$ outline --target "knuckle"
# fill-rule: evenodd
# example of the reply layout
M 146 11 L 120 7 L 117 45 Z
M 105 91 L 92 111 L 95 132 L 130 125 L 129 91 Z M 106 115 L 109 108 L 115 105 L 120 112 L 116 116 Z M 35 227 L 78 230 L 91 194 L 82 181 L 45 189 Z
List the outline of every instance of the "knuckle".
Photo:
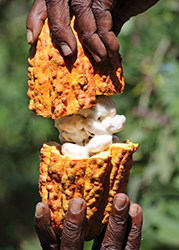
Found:
M 87 32 L 83 33 L 80 35 L 81 39 L 84 44 L 88 43 L 91 38 L 93 34 L 88 33 L 90 32 Z
M 99 250 L 113 250 L 122 249 L 122 243 L 121 241 L 117 241 L 112 238 L 108 237 L 105 241 L 106 242 L 102 242 L 101 247 L 101 249 Z
M 72 0 L 71 5 L 72 10 L 74 11 L 75 15 L 78 15 L 76 16 L 83 14 L 85 10 L 86 11 L 89 10 L 91 7 L 91 1 L 76 0 Z
M 103 243 L 101 249 L 104 250 L 109 249 L 111 250 L 122 249 L 123 239 L 126 226 L 126 220 L 124 216 L 110 216 L 109 218 L 107 230 L 107 237 Z M 131 248 L 127 249 L 129 250 Z
M 92 7 L 93 13 L 97 13 L 105 10 L 105 7 L 102 1 L 98 2 L 94 1 L 92 5 Z
M 58 4 L 59 1 L 57 0 L 45 0 L 46 4 L 47 5 L 51 5 L 49 6 L 56 4 L 54 5 Z
M 106 11 L 103 5 L 99 4 L 101 5 L 97 5 L 95 2 L 92 7 L 92 10 L 96 20 L 98 20 L 103 19 Z
M 86 29 L 83 29 L 79 30 L 79 35 L 82 42 L 82 43 L 87 44 L 91 43 L 92 40 L 93 42 L 94 37 L 97 34 L 95 30 L 89 26 L 90 27 L 86 27 Z
M 118 245 L 114 245 L 113 243 L 113 245 L 109 243 L 103 244 L 102 242 L 102 245 L 100 249 L 101 250 L 114 250 L 121 249 L 121 246 L 120 248 L 119 243 Z
M 135 225 L 133 225 L 131 229 L 129 237 L 131 238 L 129 239 L 141 239 L 141 231 L 139 227 Z
M 61 34 L 62 28 L 61 27 L 56 25 L 53 25 L 49 28 L 51 28 L 51 33 L 52 31 L 53 36 L 55 36 L 55 37 L 59 35 L 60 32 Z
M 126 250 L 138 250 L 140 246 L 141 238 L 141 232 L 140 228 L 136 225 L 133 225 L 129 234 L 127 243 L 126 248 Z
M 110 222 L 108 222 L 111 229 L 114 233 L 114 234 L 118 234 L 119 233 L 124 229 L 126 222 L 125 218 L 121 216 L 117 217 L 119 216 L 110 216 L 109 221 Z
M 92 8 L 95 8 L 100 10 L 104 9 L 102 10 L 111 10 L 113 7 L 115 3 L 115 0 L 95 0 L 93 3 Z
M 141 233 L 141 232 L 140 228 L 136 225 L 134 224 L 131 229 L 131 233 L 130 231 L 132 237 L 134 238 L 138 237 Z
M 130 242 L 132 241 L 128 242 L 125 249 L 128 250 L 138 250 L 139 249 L 139 245 L 134 242 Z
M 64 27 L 60 24 L 56 25 L 54 23 L 51 27 L 50 25 L 50 29 L 53 36 L 56 40 L 57 41 L 63 40 L 62 39 L 62 37 L 64 33 Z
M 122 237 L 121 232 L 124 232 L 125 226 L 125 220 L 121 218 L 121 219 L 114 217 L 110 216 L 108 223 L 107 232 L 107 239 L 104 243 L 105 247 L 109 244 L 110 246 L 114 246 L 114 248 L 115 249 L 117 249 L 115 246 L 118 245 L 118 248 L 121 243 L 119 239 Z
M 80 233 L 80 227 L 78 226 L 74 223 L 68 220 L 66 220 L 65 223 L 63 230 L 63 234 L 64 234 L 68 237 L 69 237 L 71 241 L 75 240 L 77 237 L 78 239 L 78 237 Z
M 109 33 L 107 32 L 105 27 L 101 26 L 99 30 L 98 29 L 98 34 L 102 39 L 103 41 L 104 37 Z
M 95 16 L 96 20 L 100 20 L 100 19 L 104 20 L 104 16 L 105 16 L 105 20 L 109 18 L 107 17 L 110 16 L 111 18 L 110 10 L 112 9 L 113 3 L 115 1 L 104 1 L 100 0 L 102 1 L 94 1 L 92 5 L 92 10 Z

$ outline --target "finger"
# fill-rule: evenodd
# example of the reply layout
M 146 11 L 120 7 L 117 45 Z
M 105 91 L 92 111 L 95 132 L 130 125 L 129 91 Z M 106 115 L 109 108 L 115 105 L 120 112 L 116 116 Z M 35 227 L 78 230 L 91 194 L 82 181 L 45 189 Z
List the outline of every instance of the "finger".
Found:
M 86 215 L 86 204 L 84 200 L 82 198 L 76 197 L 71 200 L 68 209 L 65 219 L 65 220 L 62 233 L 61 246 L 60 250 L 68 250 L 66 249 L 73 250 L 81 250 L 83 249 L 84 241 L 84 231 Z
M 55 0 L 46 0 L 47 11 L 49 22 L 50 29 L 52 33 L 53 36 L 59 45 L 62 51 L 64 56 L 70 56 L 74 54 L 76 50 L 77 42 L 76 44 L 76 39 L 72 30 L 70 26 L 71 21 L 70 17 L 70 13 L 68 4 L 68 0 L 63 1 Z
M 36 231 L 38 236 L 43 250 L 57 250 L 59 249 L 58 244 L 58 240 L 56 235 L 51 226 L 50 221 L 50 212 L 49 207 L 45 204 L 41 202 L 39 202 L 36 206 L 35 216 L 34 220 L 35 226 Z
M 108 53 L 109 56 L 112 57 L 116 55 L 118 53 L 119 49 L 119 43 L 115 35 L 112 30 L 113 23 L 112 19 L 111 12 L 110 12 L 114 5 L 114 0 L 105 1 L 103 0 L 94 0 L 92 7 L 92 8 L 95 18 L 96 21 L 98 34 L 105 45 L 107 49 Z
M 93 56 L 96 61 L 98 62 L 102 60 L 104 60 L 107 55 L 107 52 L 105 46 L 100 38 L 97 33 L 97 28 L 94 15 L 93 16 L 92 7 L 92 0 L 72 0 L 71 5 L 71 6 L 76 18 L 75 21 L 75 27 L 76 27 L 83 44 L 86 46 Z
M 114 199 L 111 212 L 110 214 L 108 223 L 104 239 L 101 246 L 101 250 L 107 249 L 120 250 L 122 249 L 127 226 L 128 214 L 130 202 L 128 197 L 125 194 L 121 193 L 115 196 Z
M 40 33 L 43 25 L 43 21 L 47 18 L 47 14 L 45 0 L 35 0 L 29 13 L 27 17 L 26 23 L 27 35 L 27 42 L 30 44 L 35 44 Z
M 141 207 L 137 204 L 133 203 L 135 204 L 131 204 L 130 207 L 129 213 L 131 218 L 131 228 L 128 237 L 126 245 L 125 250 L 129 250 L 133 249 L 138 250 L 140 248 L 141 238 L 142 221 L 143 221 L 142 211 Z
M 120 194 L 115 195 L 108 223 L 104 239 L 101 246 L 101 250 L 106 249 L 110 249 L 117 250 L 122 249 L 123 242 L 126 231 L 127 225 L 129 206 L 130 202 L 128 196 L 122 193 Z

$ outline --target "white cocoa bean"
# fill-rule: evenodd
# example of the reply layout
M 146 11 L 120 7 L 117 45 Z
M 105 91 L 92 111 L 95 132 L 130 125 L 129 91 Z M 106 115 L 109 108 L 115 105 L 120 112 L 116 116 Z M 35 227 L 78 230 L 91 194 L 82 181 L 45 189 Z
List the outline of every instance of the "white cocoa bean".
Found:
M 125 125 L 126 119 L 124 115 L 116 115 L 113 117 L 106 117 L 101 123 L 102 126 L 111 134 L 116 133 L 123 129 L 123 128 Z
M 69 142 L 73 142 L 79 144 L 81 144 L 82 146 L 84 138 L 83 138 L 78 134 L 80 133 L 69 133 L 65 131 L 63 132 L 61 132 L 59 136 L 59 138 L 61 142 L 62 143 Z
M 82 121 L 83 123 L 84 118 L 82 116 L 78 115 L 71 115 L 67 116 L 64 116 L 60 118 L 55 120 L 55 125 L 58 129 L 61 133 L 61 131 L 65 131 L 71 133 L 72 133 L 76 132 L 77 128 L 81 128 L 79 129 L 83 128 L 81 126 Z
M 89 155 L 86 148 L 84 146 L 80 146 L 76 144 L 70 143 L 64 143 L 61 148 L 62 154 L 69 157 L 78 158 L 89 158 Z
M 86 147 L 87 151 L 92 152 L 98 152 L 103 151 L 112 144 L 112 136 L 110 135 L 97 135 L 93 137 L 89 142 L 90 143 L 87 143 L 85 147 Z
M 98 96 L 97 98 L 97 102 L 96 106 L 92 107 L 91 109 L 92 109 L 96 112 L 97 116 L 97 119 L 99 119 L 103 120 L 105 117 L 110 116 L 114 116 L 116 113 L 116 106 L 114 102 L 110 97 L 106 96 Z
M 90 118 L 86 118 L 84 121 L 84 128 L 86 132 L 90 135 L 92 134 L 93 135 L 100 135 L 109 134 L 106 129 L 102 126 L 101 127 L 101 123 L 98 121 L 93 120 L 95 119 Z
M 107 116 L 114 116 L 116 113 L 116 106 L 114 102 L 110 97 L 106 96 L 97 96 L 97 104 L 88 109 L 84 109 L 80 110 L 79 114 L 86 118 L 89 117 L 94 119 L 95 120 L 101 120 L 105 118 Z

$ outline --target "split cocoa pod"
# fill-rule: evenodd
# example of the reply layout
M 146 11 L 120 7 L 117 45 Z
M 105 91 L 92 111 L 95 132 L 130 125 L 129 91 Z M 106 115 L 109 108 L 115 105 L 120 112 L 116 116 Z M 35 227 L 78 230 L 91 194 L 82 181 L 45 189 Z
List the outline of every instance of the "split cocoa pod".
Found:
M 61 145 L 54 142 L 44 143 L 40 152 L 40 165 L 39 188 L 41 198 L 44 203 L 48 204 L 50 209 L 52 226 L 56 233 L 60 235 L 62 231 L 63 224 L 70 200 L 74 197 L 82 197 L 87 202 L 87 213 L 85 231 L 85 240 L 90 240 L 99 234 L 107 222 L 112 205 L 113 199 L 116 193 L 122 192 L 126 189 L 132 164 L 132 155 L 137 149 L 138 145 L 127 140 L 123 142 L 112 142 L 112 133 L 108 135 L 111 136 L 111 145 L 104 149 L 103 152 L 97 152 L 87 158 L 81 158 L 68 156 L 63 154 Z M 121 59 L 120 54 L 114 63 L 108 57 L 104 62 L 96 63 L 91 56 L 81 44 L 75 31 L 77 42 L 77 52 L 75 60 L 72 62 L 70 58 L 64 58 L 53 43 L 47 19 L 38 38 L 35 52 L 29 59 L 29 66 L 28 73 L 29 79 L 28 84 L 29 88 L 27 94 L 29 98 L 29 109 L 34 111 L 37 115 L 41 115 L 45 117 L 50 117 L 56 121 L 63 116 L 78 114 L 83 110 L 83 120 L 87 119 L 85 115 L 85 110 L 97 106 L 97 96 L 111 96 L 118 93 L 122 93 L 124 88 L 124 80 L 122 72 Z M 89 138 L 85 138 L 84 143 L 89 142 L 91 137 L 95 134 L 90 133 Z M 82 128 L 82 132 L 89 133 Z M 113 111 L 110 117 L 116 114 Z M 69 141 L 74 145 L 78 145 L 73 142 Z
M 96 63 L 90 55 L 81 44 L 75 31 L 74 31 L 77 41 L 77 53 L 75 62 L 71 62 L 72 58 L 65 58 L 61 55 L 59 50 L 54 45 L 51 36 L 48 24 L 48 20 L 46 20 L 42 29 L 42 31 L 38 38 L 35 54 L 28 60 L 29 64 L 28 74 L 29 78 L 28 84 L 29 88 L 27 94 L 29 98 L 29 109 L 34 111 L 37 115 L 41 115 L 45 117 L 50 117 L 56 119 L 62 116 L 72 114 L 77 112 L 83 108 L 90 108 L 91 106 L 96 104 L 96 95 L 106 95 L 111 96 L 117 93 L 123 92 L 124 86 L 124 80 L 122 72 L 121 59 L 120 55 L 118 55 L 117 62 L 113 63 L 107 58 L 103 63 Z
M 51 223 L 53 228 L 57 234 L 61 235 L 63 224 L 70 200 L 74 197 L 80 197 L 84 198 L 87 204 L 87 212 L 85 230 L 85 240 L 90 240 L 99 234 L 108 221 L 109 214 L 111 209 L 114 196 L 120 192 L 124 192 L 127 186 L 131 167 L 132 167 L 132 154 L 137 150 L 138 144 L 134 144 L 126 140 L 125 142 L 112 144 L 108 149 L 89 158 L 78 159 L 69 157 L 62 155 L 59 144 L 52 142 L 43 144 L 40 155 L 40 172 L 39 185 L 40 195 L 42 198 L 42 202 L 48 204 L 51 214 Z

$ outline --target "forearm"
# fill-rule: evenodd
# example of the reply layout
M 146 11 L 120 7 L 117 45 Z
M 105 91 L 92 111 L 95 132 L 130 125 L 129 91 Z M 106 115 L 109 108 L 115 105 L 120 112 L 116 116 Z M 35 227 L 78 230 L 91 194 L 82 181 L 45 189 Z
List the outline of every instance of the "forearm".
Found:
M 158 2 L 160 0 L 150 0 L 146 1 L 142 0 L 126 0 L 120 1 L 122 0 L 117 0 L 116 4 L 113 10 L 112 9 L 113 20 L 117 20 L 117 22 L 114 22 L 115 27 L 114 28 L 116 35 L 118 34 L 123 24 L 132 17 L 144 12 L 150 8 Z
M 124 0 L 120 5 L 119 14 L 128 18 L 135 16 L 143 12 L 144 12 L 151 7 L 156 4 L 159 0 L 150 0 L 146 1 L 142 0 Z M 121 2 L 120 0 L 119 3 Z

